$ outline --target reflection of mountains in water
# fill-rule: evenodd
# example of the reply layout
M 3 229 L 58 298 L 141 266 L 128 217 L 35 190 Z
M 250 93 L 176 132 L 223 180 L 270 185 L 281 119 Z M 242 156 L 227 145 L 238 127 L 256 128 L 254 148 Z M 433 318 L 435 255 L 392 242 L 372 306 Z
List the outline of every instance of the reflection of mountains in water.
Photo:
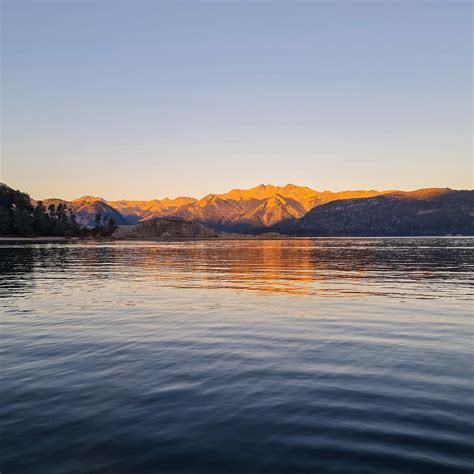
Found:
M 143 285 L 155 287 L 226 289 L 267 292 L 322 295 L 361 295 L 372 294 L 398 297 L 407 291 L 416 297 L 439 297 L 431 291 L 431 283 L 443 280 L 453 296 L 464 298 L 469 290 L 468 283 L 473 283 L 466 276 L 474 267 L 473 239 L 303 239 L 297 240 L 245 241 L 212 241 L 109 244 L 75 244 L 59 245 L 0 247 L 1 263 L 0 297 L 27 293 L 37 279 L 60 278 L 67 284 L 74 283 L 78 288 L 91 283 L 103 286 L 106 294 L 108 285 L 114 285 L 114 281 L 139 280 Z

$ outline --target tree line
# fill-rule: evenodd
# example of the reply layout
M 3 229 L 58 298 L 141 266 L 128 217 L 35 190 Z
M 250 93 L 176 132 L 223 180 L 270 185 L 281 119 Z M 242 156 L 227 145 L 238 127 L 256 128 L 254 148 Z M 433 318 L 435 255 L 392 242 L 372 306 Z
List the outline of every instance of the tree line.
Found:
M 5 185 L 0 185 L 0 236 L 20 236 L 24 237 L 45 236 L 86 237 L 90 236 L 99 237 L 110 237 L 117 227 L 113 218 L 96 214 L 94 227 L 90 228 L 80 225 L 77 221 L 73 210 L 64 203 L 51 204 L 46 207 L 42 201 L 37 201 L 34 206 L 28 194 L 11 188 Z

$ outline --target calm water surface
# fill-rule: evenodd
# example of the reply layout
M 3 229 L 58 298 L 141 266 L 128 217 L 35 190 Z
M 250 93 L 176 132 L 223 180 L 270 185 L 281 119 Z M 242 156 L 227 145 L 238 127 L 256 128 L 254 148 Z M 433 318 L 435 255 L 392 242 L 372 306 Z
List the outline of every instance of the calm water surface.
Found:
M 339 239 L 268 241 L 222 241 L 0 245 L 0 472 L 5 473 L 398 473 L 471 473 L 473 469 L 473 295 L 474 239 Z

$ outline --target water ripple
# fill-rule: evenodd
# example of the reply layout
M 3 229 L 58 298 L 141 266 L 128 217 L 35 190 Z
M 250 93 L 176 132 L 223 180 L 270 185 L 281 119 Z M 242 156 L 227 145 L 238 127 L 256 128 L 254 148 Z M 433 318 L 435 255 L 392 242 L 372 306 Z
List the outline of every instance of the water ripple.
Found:
M 121 242 L 19 245 L 0 245 L 0 358 L 3 364 L 0 385 L 0 471 L 7 473 L 100 473 L 264 473 L 460 473 L 473 471 L 472 297 L 474 292 L 474 238 L 417 239 L 299 239 L 284 241 Z

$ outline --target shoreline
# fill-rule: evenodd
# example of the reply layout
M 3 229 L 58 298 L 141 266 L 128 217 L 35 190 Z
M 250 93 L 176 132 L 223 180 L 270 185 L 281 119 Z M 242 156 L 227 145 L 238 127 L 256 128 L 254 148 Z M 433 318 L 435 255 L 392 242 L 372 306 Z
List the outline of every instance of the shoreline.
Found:
M 290 236 L 272 237 L 244 236 L 238 237 L 198 238 L 108 238 L 100 239 L 91 238 L 81 239 L 77 237 L 68 238 L 64 237 L 0 237 L 0 245 L 5 244 L 30 243 L 65 243 L 92 242 L 96 243 L 129 242 L 144 242 L 148 243 L 153 242 L 175 242 L 198 241 L 242 241 L 297 240 L 309 240 L 338 239 L 342 240 L 353 239 L 427 239 L 431 238 L 442 239 L 453 239 L 474 238 L 474 236 L 464 235 L 459 235 L 451 236 L 447 235 L 409 236 Z
M 68 238 L 57 236 L 46 236 L 44 237 L 0 237 L 0 244 L 9 243 L 49 243 L 70 242 L 77 242 L 81 240 L 77 237 Z

